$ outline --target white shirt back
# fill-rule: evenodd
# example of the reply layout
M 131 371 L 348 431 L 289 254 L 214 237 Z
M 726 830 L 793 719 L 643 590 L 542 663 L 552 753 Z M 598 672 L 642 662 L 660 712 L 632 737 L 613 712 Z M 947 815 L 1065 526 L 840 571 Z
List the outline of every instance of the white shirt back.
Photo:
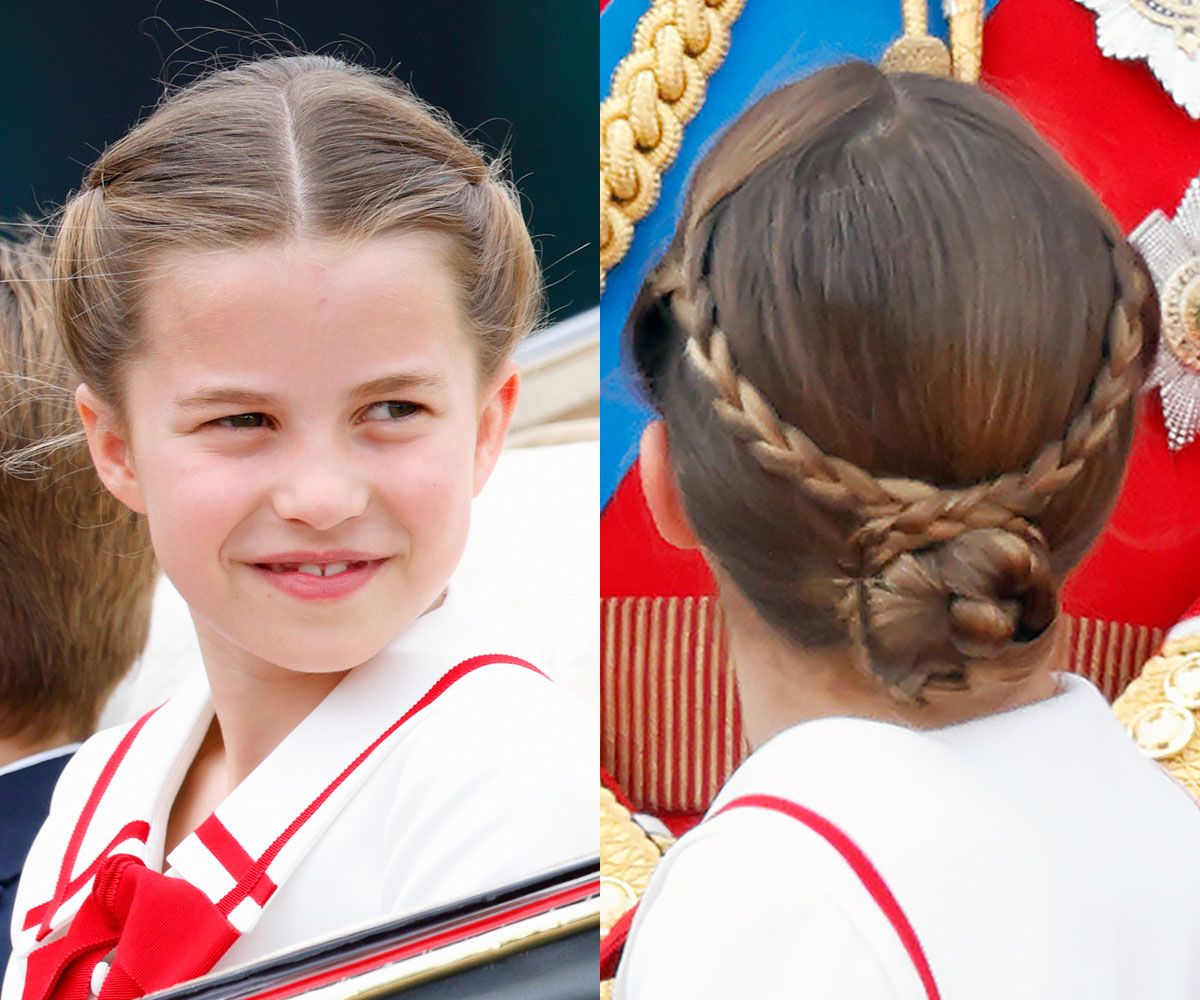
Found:
M 863 719 L 829 718 L 796 726 L 778 735 L 753 754 L 722 789 L 709 816 L 740 796 L 759 793 L 791 800 L 830 821 L 861 849 L 913 928 L 942 1000 L 1065 1000 L 1181 1000 L 1200 996 L 1200 874 L 1189 862 L 1200 843 L 1200 811 L 1189 795 L 1133 746 L 1100 694 L 1080 677 L 1062 676 L 1062 693 L 1044 702 L 940 730 L 921 732 Z M 734 808 L 701 824 L 667 853 L 642 902 L 618 978 L 617 996 L 629 1000 L 747 996 L 908 1000 L 928 997 L 908 948 L 863 879 L 827 838 L 790 816 L 759 808 Z

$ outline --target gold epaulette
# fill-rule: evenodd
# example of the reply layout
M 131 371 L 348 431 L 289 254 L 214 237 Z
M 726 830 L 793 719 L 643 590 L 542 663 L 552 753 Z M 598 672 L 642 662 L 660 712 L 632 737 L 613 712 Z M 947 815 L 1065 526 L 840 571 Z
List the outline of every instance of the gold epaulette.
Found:
M 1200 708 L 1200 636 L 1190 636 L 1183 639 L 1167 642 L 1160 654 L 1149 659 L 1140 674 L 1115 703 L 1114 710 L 1140 749 L 1149 756 L 1157 760 L 1198 799 L 1200 799 L 1200 725 L 1197 721 L 1197 712 Z
M 672 839 L 665 829 L 661 833 L 649 830 L 635 819 L 607 788 L 600 786 L 601 934 L 606 934 L 619 919 L 637 903 L 647 886 L 655 868 Z
M 665 829 L 653 830 L 638 822 L 607 788 L 602 785 L 600 791 L 601 920 L 602 939 L 611 929 L 641 898 L 658 863 L 673 839 Z M 602 997 L 607 998 L 612 983 L 604 983 Z

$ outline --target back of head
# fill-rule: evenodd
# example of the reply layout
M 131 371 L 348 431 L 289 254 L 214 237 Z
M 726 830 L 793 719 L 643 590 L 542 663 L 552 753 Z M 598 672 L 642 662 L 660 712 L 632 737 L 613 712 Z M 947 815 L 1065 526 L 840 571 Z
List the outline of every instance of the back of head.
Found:
M 141 348 L 138 328 L 139 288 L 164 254 L 174 250 L 211 251 L 308 238 L 358 242 L 416 229 L 443 235 L 461 293 L 461 308 L 475 337 L 481 377 L 490 377 L 537 319 L 540 303 L 539 269 L 514 189 L 505 181 L 502 161 L 488 162 L 444 117 L 391 78 L 324 56 L 289 56 L 251 61 L 213 73 L 169 95 L 149 117 L 104 151 L 62 213 L 55 247 L 56 308 L 71 359 L 85 382 L 111 403 L 121 403 L 121 371 Z
M 0 241 L 0 734 L 35 742 L 58 735 L 81 739 L 94 729 L 103 701 L 142 650 L 147 636 L 155 567 L 145 523 L 122 506 L 102 487 L 93 469 L 74 407 L 74 378 L 56 334 L 49 302 L 49 261 L 44 247 L 34 240 L 21 244 Z
M 888 76 L 857 62 L 829 69 L 774 93 L 743 114 L 698 166 L 672 246 L 644 286 L 629 323 L 632 350 L 647 392 L 666 420 L 679 487 L 700 542 L 769 624 L 801 647 L 821 647 L 857 639 L 873 671 L 899 696 L 920 699 L 928 690 L 968 688 L 976 665 L 1021 677 L 1027 644 L 1046 632 L 1056 613 L 1055 588 L 1097 534 L 1119 487 L 1131 433 L 1136 396 L 1157 336 L 1157 307 L 1144 269 L 1108 213 L 1015 112 L 977 88 L 920 74 Z

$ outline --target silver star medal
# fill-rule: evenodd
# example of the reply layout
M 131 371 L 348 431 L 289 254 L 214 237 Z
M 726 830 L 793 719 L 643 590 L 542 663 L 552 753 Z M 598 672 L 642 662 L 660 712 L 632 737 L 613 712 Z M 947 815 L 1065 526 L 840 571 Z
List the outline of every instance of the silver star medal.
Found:
M 1155 76 L 1175 101 L 1193 118 L 1200 118 L 1200 0 L 1077 0 L 1084 6 L 1097 13 L 1097 43 L 1107 57 L 1125 59 L 1144 59 Z
M 1162 315 L 1161 344 L 1147 385 L 1159 387 L 1170 450 L 1177 451 L 1192 441 L 1200 428 L 1200 179 L 1198 175 L 1190 184 L 1172 220 L 1156 208 L 1130 234 L 1130 240 L 1143 254 L 1157 287 Z

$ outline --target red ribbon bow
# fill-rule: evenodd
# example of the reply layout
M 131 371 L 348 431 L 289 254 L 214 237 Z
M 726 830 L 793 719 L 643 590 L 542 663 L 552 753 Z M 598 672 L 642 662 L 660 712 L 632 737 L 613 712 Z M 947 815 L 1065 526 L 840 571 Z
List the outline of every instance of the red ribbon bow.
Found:
M 200 890 L 184 880 L 152 871 L 133 855 L 119 854 L 108 857 L 98 870 L 92 888 L 64 937 L 35 949 L 28 958 L 23 1000 L 86 1000 L 91 994 L 93 973 L 101 960 L 111 964 L 99 993 L 99 1000 L 132 1000 L 207 973 L 239 937 L 239 932 Z

